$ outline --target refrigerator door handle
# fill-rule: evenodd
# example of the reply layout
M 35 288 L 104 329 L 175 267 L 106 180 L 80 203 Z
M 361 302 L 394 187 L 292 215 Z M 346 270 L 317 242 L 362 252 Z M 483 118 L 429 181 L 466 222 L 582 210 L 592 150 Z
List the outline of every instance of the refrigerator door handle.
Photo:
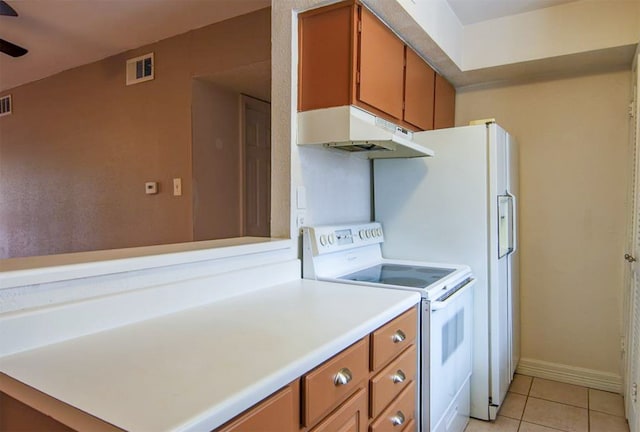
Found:
M 509 200 L 511 208 L 510 214 L 511 220 L 510 222 L 511 230 L 509 254 L 515 253 L 517 246 L 517 229 L 516 225 L 517 217 L 516 212 L 517 207 L 516 196 L 507 191 L 506 194 L 510 199 Z

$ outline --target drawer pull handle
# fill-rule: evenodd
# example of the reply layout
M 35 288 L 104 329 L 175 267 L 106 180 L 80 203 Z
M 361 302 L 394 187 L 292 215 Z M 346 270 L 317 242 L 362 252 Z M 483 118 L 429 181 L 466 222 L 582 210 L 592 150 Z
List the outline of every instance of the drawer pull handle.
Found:
M 402 330 L 398 330 L 393 334 L 392 339 L 392 341 L 395 343 L 399 343 L 405 340 L 406 339 L 406 335 Z
M 351 371 L 347 368 L 341 368 L 337 373 L 334 378 L 334 385 L 336 386 L 340 386 L 348 384 L 352 379 L 353 377 Z
M 398 411 L 395 415 L 390 418 L 391 422 L 393 426 L 400 426 L 405 423 L 405 418 L 404 414 L 400 411 Z
M 397 372 L 393 375 L 392 376 L 392 380 L 394 384 L 397 383 L 401 383 L 405 381 L 406 380 L 406 376 L 402 370 L 397 370 Z

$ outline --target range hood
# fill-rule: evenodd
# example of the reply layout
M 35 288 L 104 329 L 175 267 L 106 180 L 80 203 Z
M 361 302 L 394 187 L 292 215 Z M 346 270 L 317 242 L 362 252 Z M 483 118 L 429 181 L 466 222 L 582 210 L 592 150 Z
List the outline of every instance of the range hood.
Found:
M 298 134 L 297 141 L 298 145 L 321 145 L 327 147 L 356 153 L 370 159 L 393 158 L 408 158 L 434 156 L 434 151 L 412 141 L 413 133 L 381 118 L 375 116 L 355 106 L 342 106 L 313 110 L 298 113 Z

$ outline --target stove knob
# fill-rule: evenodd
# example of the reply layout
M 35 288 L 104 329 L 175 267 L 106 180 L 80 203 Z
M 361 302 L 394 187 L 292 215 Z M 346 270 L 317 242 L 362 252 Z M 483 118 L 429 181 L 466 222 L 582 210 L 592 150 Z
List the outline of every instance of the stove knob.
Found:
M 366 236 L 367 238 L 371 238 L 372 232 L 372 230 L 371 229 L 367 229 L 366 232 Z
M 383 234 L 382 228 L 377 228 L 378 237 L 379 236 L 381 237 Z
M 361 239 L 365 239 L 365 231 L 366 230 L 362 229 L 359 231 L 359 235 Z
M 320 243 L 323 247 L 324 246 L 327 244 L 327 236 L 325 235 L 321 235 L 320 238 Z
M 333 245 L 335 241 L 335 235 L 332 233 L 328 235 L 328 243 L 331 245 Z

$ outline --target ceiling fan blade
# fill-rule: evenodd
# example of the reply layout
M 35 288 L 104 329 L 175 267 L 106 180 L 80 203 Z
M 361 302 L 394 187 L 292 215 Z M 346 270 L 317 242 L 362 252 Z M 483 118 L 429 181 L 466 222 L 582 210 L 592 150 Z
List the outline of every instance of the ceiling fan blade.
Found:
M 17 18 L 18 14 L 9 4 L 2 0 L 0 0 L 0 15 L 5 16 L 13 16 Z
M 25 55 L 28 51 L 28 50 L 3 39 L 0 39 L 0 52 L 1 52 L 13 57 L 19 57 Z

